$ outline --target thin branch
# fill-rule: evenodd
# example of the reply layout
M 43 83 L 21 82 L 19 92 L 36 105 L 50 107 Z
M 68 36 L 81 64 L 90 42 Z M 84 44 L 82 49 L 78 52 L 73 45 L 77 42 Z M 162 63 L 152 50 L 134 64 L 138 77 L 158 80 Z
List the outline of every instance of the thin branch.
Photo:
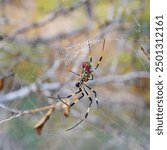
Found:
M 68 39 L 68 38 L 80 35 L 83 33 L 85 34 L 91 30 L 89 29 L 91 29 L 89 25 L 85 25 L 85 26 L 80 27 L 76 29 L 72 30 L 68 32 L 62 32 L 58 34 L 48 37 L 40 37 L 34 40 L 34 39 L 30 41 L 26 41 L 26 43 L 28 42 L 30 44 L 45 43 L 49 44 L 47 43 L 58 41 L 64 39 Z
M 93 83 L 94 84 L 101 84 L 99 85 L 109 83 L 111 82 L 114 83 L 125 83 L 131 81 L 136 80 L 140 78 L 148 78 L 149 80 L 150 76 L 150 73 L 143 71 L 135 71 L 137 72 L 132 72 L 122 75 L 109 75 L 104 77 L 98 78 L 100 79 L 95 79 Z
M 56 82 L 57 83 L 47 83 L 41 84 L 33 83 L 28 86 L 26 86 L 16 91 L 8 93 L 9 94 L 4 95 L 0 95 L 0 103 L 5 102 L 13 101 L 19 99 L 19 100 L 24 98 L 31 94 L 32 92 L 43 91 L 41 90 L 47 91 L 58 90 L 61 86 L 61 84 Z M 99 85 L 104 84 L 108 84 L 112 82 L 113 83 L 126 83 L 127 81 L 131 81 L 136 80 L 140 78 L 145 78 L 149 79 L 150 75 L 148 72 L 140 71 L 135 71 L 137 72 L 132 72 L 122 75 L 111 75 L 103 77 L 98 78 L 91 82 L 90 81 L 90 85 L 93 84 Z M 72 82 L 69 82 L 69 86 L 71 83 L 71 85 L 75 84 L 74 81 L 70 81 Z
M 15 110 L 17 109 L 10 108 L 2 104 L 0 104 L 0 108 L 6 110 L 6 111 L 11 113 L 14 114 L 18 114 L 22 112 L 19 110 Z
M 0 121 L 0 124 L 4 123 L 11 120 L 15 118 L 17 118 L 22 115 L 24 114 L 22 113 L 17 113 L 19 114 L 15 114 L 11 116 L 11 117 Z
M 9 76 L 14 76 L 14 73 L 12 72 L 8 72 L 10 73 L 6 73 L 2 75 L 0 75 L 0 80 L 6 78 L 11 77 Z
M 31 24 L 25 26 L 21 28 L 17 29 L 12 33 L 11 34 L 9 37 L 10 40 L 13 40 L 17 35 L 28 31 L 32 29 L 32 28 L 36 28 L 41 27 L 56 19 L 58 16 L 63 15 L 70 14 L 68 13 L 72 12 L 77 9 L 83 5 L 86 5 L 84 4 L 88 1 L 86 0 L 82 0 L 84 1 L 81 1 L 74 3 L 71 7 L 67 8 L 61 8 L 57 10 L 57 9 L 52 12 L 47 16 L 38 22 L 35 22 Z
M 0 123 L 1 124 L 11 120 L 19 117 L 26 114 L 33 114 L 38 112 L 42 112 L 47 110 L 47 113 L 38 121 L 34 127 L 37 133 L 40 135 L 44 126 L 47 122 L 52 114 L 55 110 L 63 109 L 64 111 L 65 118 L 66 117 L 70 116 L 69 115 L 70 109 L 69 105 L 66 104 L 66 105 L 60 102 L 56 102 L 58 103 L 51 104 L 47 106 L 42 107 L 28 110 L 20 111 L 22 110 L 16 110 L 8 107 L 2 104 L 0 104 L 0 107 L 13 114 L 12 116 L 6 119 L 1 120 Z M 66 100 L 66 103 L 70 104 L 69 100 Z

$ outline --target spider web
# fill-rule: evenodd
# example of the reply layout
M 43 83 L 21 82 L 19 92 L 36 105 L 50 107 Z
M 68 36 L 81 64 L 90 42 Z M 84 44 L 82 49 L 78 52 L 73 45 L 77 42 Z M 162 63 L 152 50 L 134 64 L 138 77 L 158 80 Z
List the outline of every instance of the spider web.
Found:
M 87 38 L 81 42 L 64 47 L 59 57 L 63 56 L 64 65 L 62 69 L 65 77 L 69 75 L 68 69 L 72 69 L 73 71 L 80 72 L 79 65 L 89 57 L 89 49 L 88 42 L 90 43 L 94 67 L 101 54 L 102 44 L 104 39 L 106 40 L 104 56 L 99 68 L 95 73 L 95 78 L 101 79 L 94 83 L 91 83 L 91 87 L 97 91 L 99 102 L 99 109 L 96 108 L 95 101 L 89 113 L 88 119 L 73 130 L 67 132 L 66 129 L 76 124 L 79 120 L 83 118 L 89 103 L 85 98 L 77 103 L 70 112 L 70 117 L 66 119 L 61 111 L 59 112 L 53 113 L 43 130 L 42 135 L 38 136 L 35 132 L 32 124 L 34 124 L 45 114 L 41 111 L 35 115 L 13 115 L 6 113 L 0 116 L 0 124 L 1 128 L 7 130 L 8 136 L 14 139 L 15 144 L 17 143 L 18 149 L 48 149 L 50 144 L 52 150 L 55 145 L 57 149 L 102 149 L 107 150 L 112 148 L 115 149 L 149 149 L 149 111 L 144 101 L 145 93 L 143 89 L 147 84 L 145 79 L 135 80 L 119 81 L 123 78 L 115 78 L 115 80 L 108 84 L 103 82 L 103 77 L 108 77 L 109 74 L 115 76 L 127 74 L 133 72 L 129 75 L 135 76 L 138 71 L 145 72 L 149 72 L 149 63 L 145 57 L 141 50 L 141 46 L 148 48 L 149 46 L 149 41 L 143 40 L 142 26 L 136 17 L 132 15 L 129 15 L 135 25 L 134 30 L 130 32 L 124 31 L 115 31 L 116 26 L 114 25 L 105 31 L 105 36 L 101 39 L 101 31 L 97 32 L 92 36 L 89 39 Z M 35 93 L 25 98 L 23 102 L 17 101 L 10 103 L 10 108 L 25 110 L 33 108 L 37 108 L 42 105 L 47 104 L 45 96 L 39 96 L 37 101 Z M 72 84 L 68 82 L 58 91 L 52 91 L 64 96 L 74 92 L 76 92 L 75 81 L 77 81 L 77 76 Z M 43 77 L 35 71 L 32 70 L 27 76 L 28 79 L 39 78 Z M 22 89 L 24 86 L 24 82 L 16 77 L 15 82 L 18 89 Z M 133 36 L 138 36 L 137 41 Z M 20 69 L 20 70 L 25 67 L 23 64 Z M 14 91 L 15 87 L 14 87 L 9 90 Z M 45 55 L 45 51 L 40 53 Z M 2 138 L 6 140 L 6 135 Z M 23 142 L 18 142 L 21 138 Z M 136 63 L 136 65 L 131 65 L 132 63 Z M 133 55 L 133 59 L 129 58 Z M 30 119 L 30 123 L 26 121 Z M 91 96 L 93 99 L 93 94 Z
M 110 149 L 112 146 L 119 149 L 119 144 L 123 144 L 128 149 L 130 149 L 130 145 L 134 145 L 132 147 L 137 149 L 141 149 L 140 145 L 142 141 L 140 138 L 142 138 L 148 135 L 149 137 L 149 132 L 145 131 L 150 129 L 148 125 L 150 120 L 147 120 L 148 114 L 142 118 L 145 107 L 141 97 L 143 97 L 142 82 L 139 82 L 139 88 L 136 95 L 129 92 L 121 88 L 124 92 L 119 92 L 115 95 L 114 93 L 109 95 L 115 97 L 115 100 L 111 98 L 110 100 L 111 104 L 108 107 L 111 106 L 108 111 L 110 113 L 107 113 L 103 109 L 108 106 L 103 101 L 106 94 L 111 91 L 104 92 L 103 94 L 98 91 L 100 104 L 100 109 L 96 111 L 96 107 L 92 106 L 93 111 L 95 111 L 96 116 L 90 114 L 87 120 L 75 129 L 72 133 L 68 133 L 69 137 L 63 135 L 58 135 L 63 138 L 72 148 L 76 148 L 73 145 L 74 140 L 69 140 L 69 138 L 75 136 L 77 139 L 81 137 L 76 137 L 76 133 L 78 135 L 84 134 L 85 136 L 89 136 L 86 139 L 96 143 L 103 143 L 103 140 L 108 139 L 114 139 L 112 140 L 108 140 L 104 145 L 100 145 L 105 149 Z M 105 37 L 106 42 L 116 42 L 118 43 L 117 47 L 116 47 L 118 51 L 122 52 L 121 48 L 128 49 L 127 52 L 135 56 L 136 60 L 141 64 L 143 71 L 149 72 L 149 62 L 143 60 L 142 55 L 140 48 L 148 41 L 141 41 L 141 26 L 137 20 L 133 15 L 132 17 L 136 25 L 136 30 L 133 32 L 138 34 L 139 40 L 135 43 L 138 44 L 134 47 L 131 43 L 134 42 L 131 35 L 127 38 L 126 33 L 123 37 L 111 38 L 108 35 L 106 39 Z M 119 64 L 118 60 L 114 59 L 112 61 L 113 65 L 110 69 L 112 73 L 115 73 L 117 68 Z M 68 55 L 66 55 L 69 64 L 71 60 L 68 57 L 73 56 L 71 59 L 75 59 L 80 52 L 76 53 L 76 55 L 68 54 L 72 52 L 67 51 Z M 98 40 L 97 36 L 95 36 L 88 41 L 94 41 L 91 43 L 102 43 L 103 39 Z M 125 100 L 121 99 L 125 96 L 127 99 L 130 99 L 127 105 L 121 104 Z M 80 117 L 82 120 L 84 113 L 83 115 L 83 103 L 79 102 L 82 104 L 77 107 L 81 107 L 81 113 Z M 68 49 L 72 49 L 75 47 L 82 46 L 82 43 L 68 47 Z M 131 113 L 127 115 L 127 116 L 119 112 L 119 111 L 123 109 L 127 113 Z M 135 122 L 138 117 L 144 119 L 137 123 Z M 102 125 L 102 122 L 105 122 L 106 127 Z M 127 92 L 126 97 L 124 94 L 125 91 Z M 120 86 L 119 82 L 116 86 Z M 120 98 L 119 94 L 123 95 Z M 149 145 L 144 148 L 149 148 Z M 76 122 L 78 121 L 74 121 L 74 126 Z M 114 34 L 112 32 L 108 34 Z M 84 110 L 86 110 L 86 107 L 84 107 Z M 77 112 L 75 112 L 74 115 L 75 116 Z M 91 123 L 95 121 L 97 123 Z M 107 127 L 111 125 L 111 128 Z M 139 122 L 140 126 L 137 125 Z M 87 45 L 87 40 L 85 43 Z M 88 131 L 86 130 L 88 127 Z M 82 139 L 84 140 L 84 136 Z M 79 146 L 77 147 L 79 150 Z M 135 50 L 138 49 L 138 51 Z M 107 100 L 107 95 L 106 98 Z

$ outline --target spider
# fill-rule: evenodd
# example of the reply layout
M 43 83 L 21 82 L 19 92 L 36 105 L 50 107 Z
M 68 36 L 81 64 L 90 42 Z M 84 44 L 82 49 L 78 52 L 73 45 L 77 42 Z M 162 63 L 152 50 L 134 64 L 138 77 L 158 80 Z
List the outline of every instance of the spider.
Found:
M 57 95 L 59 100 L 61 101 L 69 107 L 71 108 L 73 106 L 86 95 L 89 101 L 90 102 L 85 115 L 84 118 L 75 125 L 72 127 L 66 130 L 67 131 L 71 130 L 77 126 L 87 118 L 93 102 L 93 100 L 87 91 L 88 90 L 94 93 L 94 96 L 96 101 L 97 109 L 98 107 L 98 103 L 97 92 L 86 84 L 89 80 L 93 80 L 94 78 L 93 74 L 94 70 L 96 70 L 99 66 L 102 60 L 103 56 L 104 49 L 105 43 L 105 39 L 103 42 L 102 50 L 102 54 L 99 59 L 95 67 L 92 66 L 92 57 L 90 51 L 90 45 L 88 42 L 89 48 L 89 60 L 83 62 L 81 68 L 82 66 L 81 74 L 74 72 L 70 70 L 69 71 L 73 73 L 79 77 L 79 79 L 75 85 L 78 89 L 78 91 L 69 95 L 66 97 L 61 97 L 58 95 Z M 80 94 L 80 96 L 78 96 L 76 100 L 69 105 L 65 103 L 62 99 L 63 98 L 68 98 L 66 99 L 73 97 L 75 95 L 77 95 Z M 54 97 L 50 97 L 48 98 L 52 98 Z

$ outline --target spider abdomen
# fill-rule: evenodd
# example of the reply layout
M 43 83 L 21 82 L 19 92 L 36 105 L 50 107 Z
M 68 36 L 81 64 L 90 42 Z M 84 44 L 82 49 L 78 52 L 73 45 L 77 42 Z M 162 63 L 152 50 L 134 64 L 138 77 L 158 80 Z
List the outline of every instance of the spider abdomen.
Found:
M 91 72 L 91 64 L 88 62 L 83 62 L 82 65 L 82 73 L 85 73 L 90 74 Z

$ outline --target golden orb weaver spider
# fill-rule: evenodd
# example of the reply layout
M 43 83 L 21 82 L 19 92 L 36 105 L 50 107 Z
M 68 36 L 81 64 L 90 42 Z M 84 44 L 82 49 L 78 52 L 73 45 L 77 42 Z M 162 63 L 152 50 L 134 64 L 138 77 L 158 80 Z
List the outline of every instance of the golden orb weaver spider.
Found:
M 103 41 L 102 54 L 99 59 L 97 63 L 95 68 L 92 67 L 92 57 L 90 51 L 90 45 L 88 42 L 89 48 L 89 60 L 82 63 L 82 69 L 81 74 L 73 72 L 74 71 L 68 70 L 78 76 L 79 78 L 78 83 L 77 81 L 76 86 L 79 90 L 76 92 L 69 95 L 65 97 L 61 97 L 58 95 L 57 95 L 59 100 L 61 101 L 69 107 L 71 108 L 73 106 L 80 100 L 84 97 L 85 93 L 88 98 L 90 102 L 89 105 L 89 106 L 83 119 L 77 123 L 77 124 L 70 128 L 65 131 L 67 131 L 71 130 L 77 126 L 87 118 L 92 104 L 93 102 L 93 100 L 89 94 L 86 89 L 87 89 L 94 93 L 95 98 L 97 106 L 98 109 L 98 103 L 97 92 L 86 84 L 89 80 L 93 80 L 94 78 L 93 74 L 92 74 L 99 66 L 102 60 L 103 56 L 104 48 L 105 44 L 105 40 Z M 82 94 L 76 100 L 69 105 L 65 103 L 62 99 L 63 98 L 68 98 L 66 99 L 73 97 L 75 95 L 79 95 L 77 94 Z M 50 97 L 49 98 L 57 99 L 58 98 Z

